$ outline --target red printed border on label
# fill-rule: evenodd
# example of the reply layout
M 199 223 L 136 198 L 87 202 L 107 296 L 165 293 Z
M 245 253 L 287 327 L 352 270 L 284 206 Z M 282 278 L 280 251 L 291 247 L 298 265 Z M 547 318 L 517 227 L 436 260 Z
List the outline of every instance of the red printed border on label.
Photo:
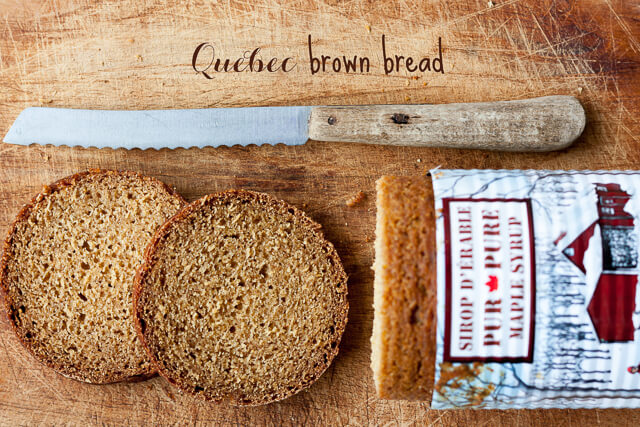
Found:
M 535 257 L 535 251 L 534 228 L 531 201 L 530 199 L 502 199 L 480 198 L 442 198 L 445 233 L 445 287 L 446 291 L 445 308 L 445 317 L 444 350 L 443 361 L 448 362 L 458 362 L 462 363 L 475 362 L 522 363 L 533 363 L 533 350 L 535 334 Z M 452 282 L 451 251 L 450 206 L 450 202 L 522 202 L 526 204 L 528 221 L 529 221 L 529 234 L 531 269 L 530 325 L 528 350 L 526 357 L 461 357 L 451 356 L 450 351 L 451 342 Z

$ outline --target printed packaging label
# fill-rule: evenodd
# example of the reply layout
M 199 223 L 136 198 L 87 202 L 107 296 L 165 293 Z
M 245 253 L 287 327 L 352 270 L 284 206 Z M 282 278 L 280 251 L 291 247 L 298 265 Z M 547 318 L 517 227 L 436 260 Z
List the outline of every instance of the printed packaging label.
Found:
M 533 263 L 533 232 L 529 200 L 456 199 L 448 198 L 443 200 L 443 210 L 445 221 L 445 250 L 448 261 L 446 267 L 446 305 L 444 361 L 451 362 L 494 361 L 530 362 L 532 358 L 535 290 L 535 275 Z
M 640 315 L 638 296 L 638 268 L 640 197 L 640 172 L 594 171 L 508 171 L 432 170 L 437 215 L 438 279 L 438 325 L 435 390 L 432 404 L 434 408 L 478 407 L 490 409 L 553 407 L 576 408 L 616 407 L 640 407 Z

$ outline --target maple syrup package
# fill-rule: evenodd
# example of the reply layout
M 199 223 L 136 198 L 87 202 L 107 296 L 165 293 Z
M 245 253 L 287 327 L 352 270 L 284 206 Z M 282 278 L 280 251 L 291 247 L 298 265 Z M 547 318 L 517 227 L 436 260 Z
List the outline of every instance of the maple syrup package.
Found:
M 431 170 L 431 179 L 383 177 L 378 183 L 378 216 L 376 244 L 375 313 L 372 364 L 379 397 L 430 400 L 434 409 L 474 407 L 487 409 L 640 407 L 640 320 L 638 278 L 640 195 L 640 171 L 444 170 Z

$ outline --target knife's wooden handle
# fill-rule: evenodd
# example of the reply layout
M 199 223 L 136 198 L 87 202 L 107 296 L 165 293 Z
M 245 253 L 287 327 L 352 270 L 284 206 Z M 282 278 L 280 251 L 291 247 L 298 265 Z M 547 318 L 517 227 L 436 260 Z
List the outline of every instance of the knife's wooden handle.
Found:
M 549 96 L 538 98 L 510 101 L 432 105 L 376 105 L 354 106 L 329 106 L 313 107 L 309 121 L 309 137 L 314 140 L 351 142 L 392 145 L 436 147 L 447 147 L 512 151 L 550 151 L 567 147 L 583 132 L 586 120 L 584 109 L 576 98 L 569 96 Z

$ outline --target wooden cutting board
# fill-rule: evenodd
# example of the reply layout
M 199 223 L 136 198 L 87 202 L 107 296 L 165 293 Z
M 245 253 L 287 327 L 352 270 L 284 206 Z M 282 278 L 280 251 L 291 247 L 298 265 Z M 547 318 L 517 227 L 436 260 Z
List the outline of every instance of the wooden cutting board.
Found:
M 98 0 L 0 1 L 0 135 L 4 135 L 20 111 L 29 106 L 135 109 L 275 105 L 474 102 L 562 94 L 576 95 L 589 113 L 585 135 L 570 149 L 548 154 L 510 154 L 441 149 L 426 149 L 315 142 L 297 147 L 276 146 L 134 151 L 0 145 L 0 233 L 5 233 L 20 207 L 46 183 L 91 167 L 129 169 L 152 175 L 172 185 L 190 201 L 219 189 L 242 188 L 268 192 L 304 209 L 320 223 L 335 244 L 349 275 L 350 318 L 337 359 L 320 380 L 304 393 L 270 406 L 238 409 L 206 404 L 181 395 L 160 377 L 142 383 L 93 386 L 66 379 L 43 367 L 19 345 L 3 315 L 0 321 L 0 424 L 201 424 L 216 423 L 285 425 L 289 424 L 548 425 L 584 425 L 589 424 L 632 425 L 640 423 L 640 410 L 430 411 L 425 403 L 380 401 L 375 396 L 369 365 L 372 306 L 375 179 L 384 174 L 415 175 L 439 165 L 449 168 L 639 168 L 640 153 L 640 3 L 626 0 L 540 1 L 511 0 L 386 2 L 275 0 L 224 2 L 206 1 Z M 212 73 L 210 80 L 192 70 L 191 60 L 197 44 L 211 42 L 221 58 L 235 58 L 260 46 L 263 59 L 295 57 L 297 68 L 288 72 Z M 441 38 L 444 73 L 402 71 L 384 74 L 381 35 L 386 37 L 386 54 L 434 58 Z M 310 72 L 307 41 L 311 34 L 313 55 L 370 57 L 370 72 Z M 360 190 L 367 194 L 363 202 L 350 208 L 344 203 Z

